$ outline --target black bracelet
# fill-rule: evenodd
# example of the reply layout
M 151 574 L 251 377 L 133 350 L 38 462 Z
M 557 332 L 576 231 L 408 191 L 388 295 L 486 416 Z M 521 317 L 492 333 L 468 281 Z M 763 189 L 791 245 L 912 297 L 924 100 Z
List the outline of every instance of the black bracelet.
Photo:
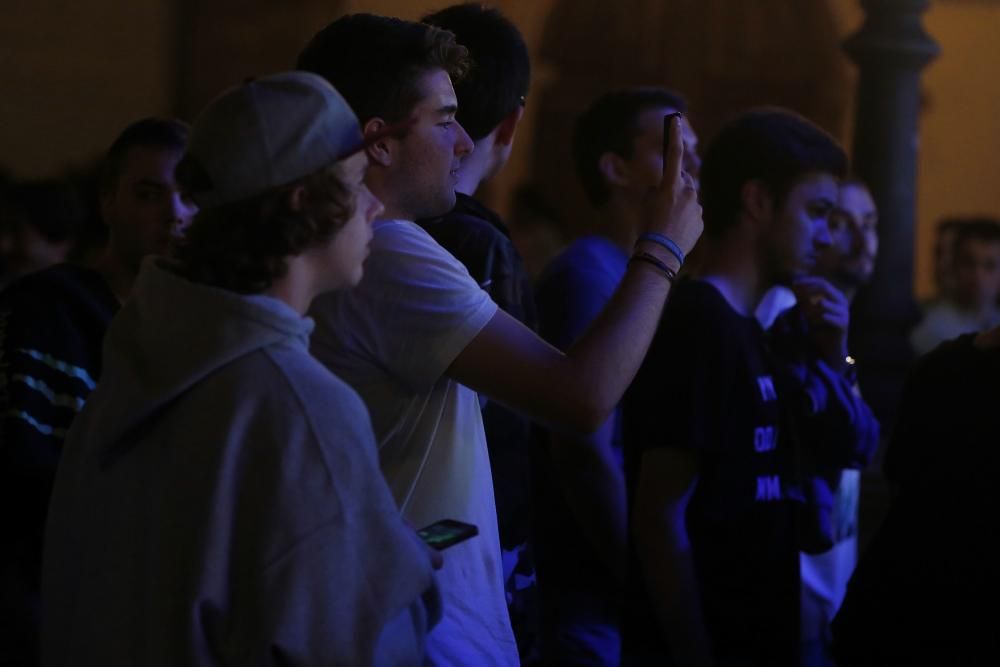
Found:
M 629 259 L 629 263 L 636 261 L 642 261 L 651 265 L 663 274 L 672 285 L 677 277 L 677 273 L 656 256 L 646 252 L 637 252 Z

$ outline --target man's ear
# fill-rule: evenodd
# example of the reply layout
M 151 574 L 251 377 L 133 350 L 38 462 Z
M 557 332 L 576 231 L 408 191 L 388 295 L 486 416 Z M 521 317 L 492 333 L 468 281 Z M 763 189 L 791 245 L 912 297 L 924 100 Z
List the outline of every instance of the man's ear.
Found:
M 524 107 L 519 105 L 504 118 L 497 127 L 494 145 L 509 146 L 513 143 L 518 125 L 522 118 L 524 113 Z
M 770 221 L 774 214 L 773 197 L 767 186 L 760 180 L 755 179 L 744 182 L 741 189 L 741 210 L 751 220 L 755 223 Z
M 598 161 L 598 168 L 600 172 L 607 184 L 617 186 L 626 186 L 628 182 L 625 165 L 623 158 L 615 153 L 608 151 L 601 155 Z
M 385 167 L 392 165 L 393 149 L 392 143 L 394 140 L 390 137 L 382 137 L 367 146 L 367 154 L 371 163 Z M 373 117 L 366 122 L 362 129 L 363 135 L 367 138 L 375 135 L 384 130 L 387 126 L 386 122 L 382 119 L 378 117 Z

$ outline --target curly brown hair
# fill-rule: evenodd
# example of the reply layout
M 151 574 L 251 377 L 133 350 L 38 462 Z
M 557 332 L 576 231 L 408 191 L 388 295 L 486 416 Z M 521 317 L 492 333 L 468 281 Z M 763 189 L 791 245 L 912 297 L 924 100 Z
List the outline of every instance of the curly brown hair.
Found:
M 198 212 L 184 239 L 174 250 L 179 272 L 190 280 L 245 294 L 257 294 L 266 290 L 287 273 L 289 257 L 297 256 L 312 247 L 328 242 L 353 215 L 357 204 L 357 192 L 345 182 L 342 161 L 290 184 L 274 189 L 248 199 Z M 306 187 L 302 211 L 292 211 L 289 194 L 298 184 Z

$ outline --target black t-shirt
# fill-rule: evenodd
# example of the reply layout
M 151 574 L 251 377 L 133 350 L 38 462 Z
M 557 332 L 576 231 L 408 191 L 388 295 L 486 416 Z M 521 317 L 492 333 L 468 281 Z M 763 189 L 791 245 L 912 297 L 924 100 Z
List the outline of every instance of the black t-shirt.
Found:
M 792 503 L 786 494 L 791 468 L 790 446 L 779 396 L 779 371 L 767 349 L 763 331 L 755 319 L 736 313 L 713 285 L 700 281 L 684 281 L 675 288 L 645 362 L 625 400 L 626 477 L 631 507 L 642 453 L 651 448 L 676 447 L 697 450 L 701 469 L 686 515 L 705 620 L 714 651 L 721 663 L 774 666 L 797 664 L 798 640 L 799 572 Z M 648 655 L 668 651 L 670 637 L 663 637 L 648 598 L 633 551 L 630 567 L 625 628 L 625 651 Z
M 0 525 L 4 526 L 0 554 L 0 624 L 5 638 L 0 653 L 0 663 L 29 664 L 37 663 L 37 651 L 42 543 L 48 502 L 65 435 L 100 375 L 103 335 L 120 305 L 104 279 L 93 270 L 64 263 L 23 277 L 0 292 Z
M 845 664 L 889 666 L 919 664 L 991 665 L 1000 660 L 1000 619 L 995 609 L 1000 593 L 1000 392 L 1000 349 L 976 349 L 972 334 L 945 343 L 923 358 L 907 382 L 893 435 L 885 457 L 884 471 L 895 492 L 888 513 L 857 568 L 840 611 L 833 624 L 835 652 Z

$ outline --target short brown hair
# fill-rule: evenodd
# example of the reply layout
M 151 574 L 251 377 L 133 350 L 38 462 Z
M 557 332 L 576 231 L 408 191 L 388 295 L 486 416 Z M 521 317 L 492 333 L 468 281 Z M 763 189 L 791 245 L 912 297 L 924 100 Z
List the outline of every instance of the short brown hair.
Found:
M 357 204 L 357 193 L 344 181 L 342 161 L 289 185 L 273 189 L 252 198 L 202 211 L 197 214 L 183 242 L 174 250 L 179 272 L 190 280 L 245 294 L 257 294 L 266 290 L 287 273 L 288 265 L 287 259 L 301 254 L 310 248 L 329 241 L 353 215 Z M 289 191 L 297 185 L 305 185 L 305 203 L 302 211 L 293 211 L 289 204 Z M 184 174 L 179 170 L 178 176 L 183 186 Z
M 454 83 L 462 79 L 470 67 L 467 49 L 457 43 L 451 32 L 425 24 L 369 14 L 355 14 L 341 17 L 316 34 L 298 57 L 297 67 L 324 77 L 341 93 L 356 113 L 362 125 L 375 116 L 389 123 L 399 122 L 407 117 L 424 94 L 416 86 L 418 76 L 430 70 L 442 69 L 448 73 Z

